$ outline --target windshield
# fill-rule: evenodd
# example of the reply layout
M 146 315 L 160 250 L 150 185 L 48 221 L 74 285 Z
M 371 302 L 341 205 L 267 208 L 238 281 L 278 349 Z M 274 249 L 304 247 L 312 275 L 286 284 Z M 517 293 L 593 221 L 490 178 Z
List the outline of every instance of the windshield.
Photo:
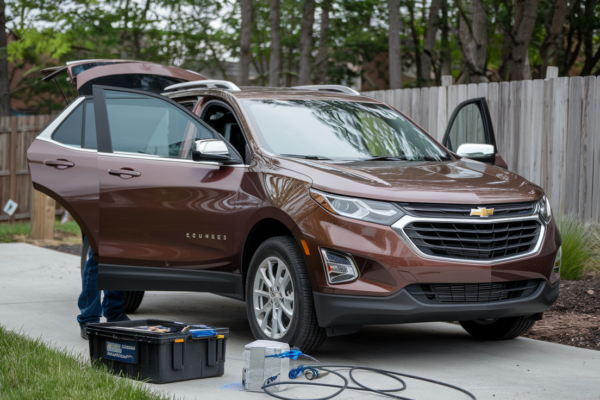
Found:
M 416 161 L 430 160 L 435 161 L 448 160 L 449 156 L 444 150 L 413 124 L 388 106 L 380 104 L 327 100 L 245 100 L 243 104 L 248 113 L 264 147 L 273 154 L 338 160 L 393 159 Z

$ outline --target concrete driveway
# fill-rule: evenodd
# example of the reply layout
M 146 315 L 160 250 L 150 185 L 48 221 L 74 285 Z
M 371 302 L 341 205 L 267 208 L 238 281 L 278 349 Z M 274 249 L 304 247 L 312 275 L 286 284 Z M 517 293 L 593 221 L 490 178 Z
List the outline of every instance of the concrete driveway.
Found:
M 325 364 L 352 364 L 388 369 L 451 383 L 469 390 L 481 399 L 600 399 L 600 352 L 559 345 L 523 338 L 501 342 L 482 342 L 474 340 L 458 326 L 445 323 L 425 323 L 408 325 L 364 327 L 358 334 L 328 339 L 314 356 Z M 40 337 L 56 346 L 88 354 L 88 343 L 80 338 L 76 317 L 79 311 L 76 304 L 81 286 L 78 257 L 24 244 L 0 244 L 0 324 L 33 337 Z M 254 340 L 247 322 L 244 303 L 210 294 L 195 293 L 149 292 L 132 319 L 158 318 L 230 328 L 224 377 L 152 386 L 156 390 L 187 399 L 270 399 L 264 393 L 248 393 L 241 391 L 242 352 L 245 344 Z M 408 389 L 400 394 L 414 399 L 468 399 L 466 395 L 425 383 L 407 380 Z M 285 391 L 286 396 L 301 398 L 317 398 L 332 393 L 332 389 L 300 387 Z M 356 374 L 371 386 L 393 387 L 393 382 L 367 373 Z M 347 390 L 339 399 L 373 399 L 382 397 Z M 325 377 L 321 381 L 335 383 L 335 377 Z

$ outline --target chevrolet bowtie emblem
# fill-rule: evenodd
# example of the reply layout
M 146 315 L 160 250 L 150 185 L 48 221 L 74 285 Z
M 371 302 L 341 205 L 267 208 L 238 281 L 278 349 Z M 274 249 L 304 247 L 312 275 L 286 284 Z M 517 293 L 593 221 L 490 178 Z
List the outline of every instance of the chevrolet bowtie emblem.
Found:
M 476 209 L 471 209 L 470 215 L 473 216 L 480 216 L 481 218 L 485 218 L 494 214 L 494 209 L 492 208 L 488 209 L 484 207 L 479 207 Z

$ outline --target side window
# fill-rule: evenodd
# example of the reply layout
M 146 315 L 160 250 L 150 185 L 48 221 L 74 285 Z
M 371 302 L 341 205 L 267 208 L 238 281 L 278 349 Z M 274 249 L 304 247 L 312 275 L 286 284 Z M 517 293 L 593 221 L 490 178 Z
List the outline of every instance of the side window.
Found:
M 451 126 L 446 145 L 449 150 L 456 152 L 460 146 L 466 143 L 471 144 L 486 144 L 487 142 L 484 129 L 483 122 L 479 107 L 475 104 L 468 104 L 459 111 Z
M 105 90 L 106 103 L 113 151 L 150 155 L 163 158 L 190 158 L 192 143 L 199 139 L 212 139 L 213 135 L 210 131 L 179 108 L 163 100 L 154 97 L 133 93 Z
M 83 105 L 79 105 L 61 124 L 52 135 L 52 139 L 61 143 L 74 147 L 81 147 L 82 132 L 83 124 Z
M 202 119 L 216 131 L 218 132 L 236 149 L 243 159 L 246 159 L 246 140 L 236 119 L 232 112 L 227 108 L 216 105 L 211 105 L 202 116 Z

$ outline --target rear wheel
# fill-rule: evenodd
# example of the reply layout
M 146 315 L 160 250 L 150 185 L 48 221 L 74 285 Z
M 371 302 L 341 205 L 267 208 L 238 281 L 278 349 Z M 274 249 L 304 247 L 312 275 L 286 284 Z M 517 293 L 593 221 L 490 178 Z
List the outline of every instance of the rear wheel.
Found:
M 143 299 L 145 292 L 143 291 L 124 291 L 124 305 L 126 313 L 132 313 L 138 309 Z M 88 258 L 89 246 L 88 240 L 84 238 L 82 248 L 82 252 L 80 260 L 80 272 L 82 276 Z
M 303 352 L 308 353 L 315 351 L 323 342 L 325 338 L 325 330 L 318 326 L 312 295 L 312 290 L 304 259 L 294 239 L 286 236 L 270 238 L 262 243 L 255 253 L 251 261 L 246 281 L 246 303 L 248 319 L 255 338 L 260 339 L 281 341 L 300 348 Z
M 536 321 L 526 316 L 519 316 L 517 317 L 512 317 L 496 319 L 481 320 L 461 321 L 459 322 L 464 329 L 470 334 L 478 339 L 487 340 L 504 340 L 513 339 L 524 334 L 532 328 Z

